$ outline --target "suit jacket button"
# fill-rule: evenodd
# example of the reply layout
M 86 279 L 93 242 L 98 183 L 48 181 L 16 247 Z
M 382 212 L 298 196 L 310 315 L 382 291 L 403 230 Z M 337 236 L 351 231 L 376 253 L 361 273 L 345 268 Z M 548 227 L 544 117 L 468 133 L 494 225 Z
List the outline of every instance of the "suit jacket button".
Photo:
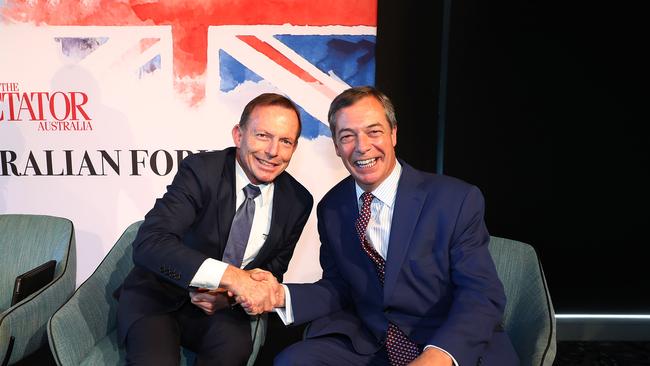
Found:
M 479 357 L 476 365 L 479 366 L 482 364 L 482 357 Z

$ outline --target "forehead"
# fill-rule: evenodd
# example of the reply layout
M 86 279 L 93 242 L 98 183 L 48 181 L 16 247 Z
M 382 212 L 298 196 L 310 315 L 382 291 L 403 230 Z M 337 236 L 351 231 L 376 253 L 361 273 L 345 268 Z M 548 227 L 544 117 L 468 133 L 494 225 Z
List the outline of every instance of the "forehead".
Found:
M 350 106 L 340 109 L 336 114 L 336 132 L 345 129 L 356 129 L 378 124 L 385 128 L 389 128 L 389 123 L 386 117 L 383 106 L 378 100 L 371 96 L 367 96 L 359 100 Z
M 298 130 L 299 126 L 298 118 L 294 110 L 292 109 L 277 105 L 261 105 L 254 108 L 247 122 L 248 126 L 254 129 L 262 128 L 265 129 L 276 129 L 289 130 L 290 133 Z

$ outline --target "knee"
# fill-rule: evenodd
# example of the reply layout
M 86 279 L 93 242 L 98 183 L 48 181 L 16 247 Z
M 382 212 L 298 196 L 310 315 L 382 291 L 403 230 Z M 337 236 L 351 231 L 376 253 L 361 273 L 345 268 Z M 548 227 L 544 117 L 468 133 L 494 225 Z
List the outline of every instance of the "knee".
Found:
M 249 339 L 248 343 L 245 341 L 243 342 L 227 338 L 222 342 L 218 343 L 214 343 L 208 346 L 204 345 L 197 353 L 197 358 L 203 360 L 220 360 L 220 364 L 225 365 L 242 365 L 246 364 L 252 352 L 252 344 Z
M 281 352 L 274 358 L 274 363 L 273 361 L 274 366 L 287 366 L 294 365 L 291 363 L 292 359 L 292 358 L 289 354 L 288 349 L 285 349 L 285 350 Z
M 308 360 L 309 353 L 304 352 L 304 348 L 300 346 L 301 341 L 286 348 L 277 355 L 274 359 L 274 366 L 289 366 L 310 365 L 314 365 Z
M 229 358 L 232 359 L 232 364 L 245 365 L 252 354 L 253 348 L 252 344 L 249 340 L 248 342 L 228 342 L 224 348 L 225 352 L 231 353 L 230 354 Z M 223 351 L 218 354 L 222 357 Z

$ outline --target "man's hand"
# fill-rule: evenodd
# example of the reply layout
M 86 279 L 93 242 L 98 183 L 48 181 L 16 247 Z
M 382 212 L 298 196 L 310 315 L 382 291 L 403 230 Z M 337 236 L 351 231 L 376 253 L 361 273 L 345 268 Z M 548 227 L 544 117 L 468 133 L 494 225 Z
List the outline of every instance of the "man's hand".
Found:
M 253 315 L 259 314 L 263 312 L 269 312 L 273 310 L 274 306 L 277 302 L 276 295 L 276 289 L 268 282 L 254 280 L 249 272 L 240 269 L 229 265 L 221 279 L 220 286 L 232 293 L 240 304 L 245 304 L 244 308 L 248 314 Z M 252 270 L 255 271 L 263 271 L 261 270 Z
M 409 366 L 452 366 L 453 362 L 451 358 L 448 354 L 441 350 L 433 347 L 429 347 L 423 351 L 423 353 L 410 363 L 409 362 Z
M 284 288 L 278 282 L 271 272 L 256 268 L 248 271 L 252 279 L 262 282 L 268 285 L 274 293 L 276 300 L 273 305 L 274 308 L 285 307 L 285 297 Z
M 203 310 L 208 315 L 212 315 L 217 311 L 230 306 L 234 301 L 232 294 L 228 294 L 228 291 L 222 288 L 218 288 L 214 290 L 210 290 L 202 288 L 195 291 L 190 291 L 191 302 Z

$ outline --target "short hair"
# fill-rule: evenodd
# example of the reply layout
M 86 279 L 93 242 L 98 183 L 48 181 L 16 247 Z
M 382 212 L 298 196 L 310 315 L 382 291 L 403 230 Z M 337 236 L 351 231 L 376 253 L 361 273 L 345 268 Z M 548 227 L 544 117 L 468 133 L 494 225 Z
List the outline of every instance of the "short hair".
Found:
M 389 98 L 384 94 L 382 92 L 371 86 L 360 86 L 350 88 L 344 91 L 340 94 L 331 102 L 328 114 L 328 120 L 332 138 L 335 138 L 336 126 L 336 120 L 335 116 L 338 111 L 354 104 L 365 97 L 374 97 L 383 107 L 385 115 L 391 129 L 394 129 L 397 125 L 394 106 Z
M 300 113 L 296 105 L 291 100 L 284 96 L 276 93 L 263 93 L 253 99 L 245 106 L 240 118 L 239 125 L 240 127 L 245 128 L 249 120 L 250 116 L 256 107 L 267 106 L 278 106 L 293 110 L 297 116 L 298 122 L 298 133 L 296 138 L 300 138 L 302 127 L 302 125 Z

